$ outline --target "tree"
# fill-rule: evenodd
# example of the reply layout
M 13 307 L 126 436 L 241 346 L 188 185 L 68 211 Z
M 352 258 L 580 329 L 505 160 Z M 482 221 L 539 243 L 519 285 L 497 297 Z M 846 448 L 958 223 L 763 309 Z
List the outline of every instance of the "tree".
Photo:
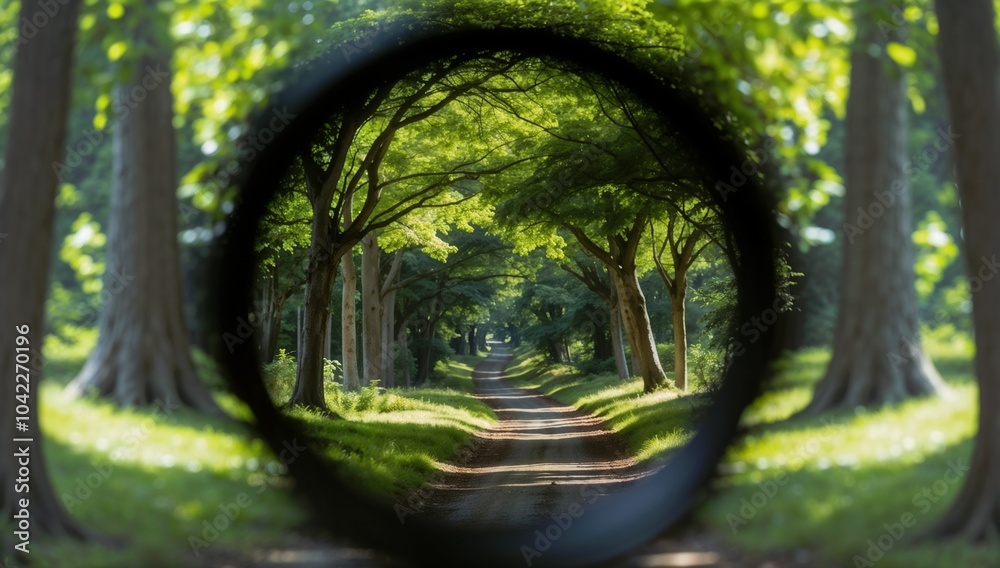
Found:
M 578 258 L 573 258 L 576 269 L 565 263 L 560 266 L 582 282 L 592 292 L 603 300 L 607 304 L 608 326 L 608 332 L 611 344 L 611 355 L 614 359 L 618 378 L 624 380 L 629 378 L 628 367 L 622 334 L 622 327 L 621 304 L 618 298 L 617 289 L 611 281 L 608 269 L 602 265 L 592 260 L 585 260 Z M 595 349 L 595 359 L 597 354 Z
M 389 388 L 394 386 L 394 370 L 387 360 L 392 358 L 392 337 L 391 328 L 395 310 L 395 291 L 390 284 L 396 279 L 400 267 L 401 255 L 395 253 L 387 274 L 384 278 L 381 272 L 380 249 L 377 230 L 362 238 L 362 283 L 364 372 L 365 382 L 380 381 L 382 386 Z
M 1000 54 L 997 46 L 994 5 L 990 0 L 973 0 L 959 4 L 940 0 L 935 3 L 940 26 L 939 47 L 952 126 L 959 135 L 956 141 L 955 167 L 963 217 L 966 271 L 972 285 L 972 315 L 976 346 L 974 366 L 979 385 L 978 434 L 975 441 L 970 467 L 958 496 L 930 532 L 934 536 L 980 541 L 994 540 L 1000 529 L 1000 417 L 996 411 L 1000 396 L 1000 335 L 997 316 L 1000 311 L 1000 282 L 996 277 L 996 253 L 1000 248 L 1000 230 L 995 217 L 1000 208 L 1000 194 L 996 190 L 1000 167 L 996 157 L 1000 151 Z
M 551 231 L 561 228 L 573 236 L 586 252 L 602 263 L 610 272 L 611 280 L 619 299 L 625 328 L 638 374 L 642 377 L 645 392 L 650 392 L 665 383 L 666 377 L 659 359 L 647 309 L 645 296 L 639 284 L 638 252 L 647 227 L 658 204 L 655 200 L 636 195 L 623 185 L 610 184 L 605 176 L 614 169 L 599 165 L 596 159 L 590 161 L 588 171 L 574 170 L 570 165 L 574 152 L 564 153 L 562 159 L 550 160 L 546 167 L 538 169 L 526 186 L 537 188 L 536 193 L 524 192 L 508 195 L 509 202 L 499 209 L 514 220 L 514 226 L 525 234 L 522 238 L 530 238 L 534 234 L 522 231 L 525 224 Z M 530 206 L 538 193 L 545 193 L 555 179 L 572 180 L 561 185 L 546 208 Z
M 0 382 L 0 405 L 4 419 L 0 425 L 0 449 L 5 457 L 0 462 L 0 514 L 6 523 L 28 503 L 31 531 L 78 538 L 92 537 L 92 533 L 69 516 L 53 488 L 46 462 L 37 404 L 43 372 L 40 350 L 44 336 L 44 307 L 49 285 L 49 256 L 52 249 L 54 205 L 59 176 L 52 166 L 62 159 L 71 89 L 73 56 L 80 0 L 68 0 L 32 38 L 20 37 L 14 61 L 14 72 L 4 164 L 0 185 L 0 269 L 5 279 L 4 292 L 0 297 L 0 339 L 5 347 L 0 353 L 3 372 Z M 27 446 L 30 456 L 31 474 L 27 492 L 19 490 L 17 453 Z M 27 21 L 37 12 L 36 4 L 21 1 L 20 16 Z M 27 431 L 15 431 L 15 418 L 29 427 Z M 13 442 L 14 438 L 33 438 L 31 443 Z M 22 405 L 27 406 L 26 413 L 17 408 Z
M 476 195 L 461 190 L 456 184 L 461 180 L 498 173 L 523 161 L 495 154 L 496 147 L 459 143 L 477 138 L 456 135 L 451 147 L 458 155 L 445 152 L 430 164 L 414 161 L 415 172 L 407 160 L 392 156 L 390 148 L 408 141 L 419 146 L 423 142 L 418 135 L 407 136 L 408 132 L 421 127 L 421 122 L 443 111 L 457 99 L 483 84 L 491 77 L 510 70 L 517 60 L 466 61 L 461 57 L 438 63 L 436 68 L 416 72 L 397 84 L 381 85 L 359 95 L 334 113 L 320 134 L 301 154 L 301 163 L 312 211 L 312 222 L 305 299 L 304 351 L 300 357 L 296 384 L 290 404 L 327 410 L 322 391 L 322 347 L 325 339 L 325 320 L 330 315 L 326 299 L 331 295 L 337 265 L 348 251 L 372 233 L 389 227 L 424 207 L 440 208 L 472 201 Z M 343 226 L 338 222 L 356 194 L 360 198 L 350 222 Z M 412 155 L 401 150 L 400 156 Z
M 914 250 L 912 241 L 911 200 L 905 163 L 906 145 L 906 87 L 904 70 L 888 56 L 889 37 L 879 29 L 878 18 L 869 17 L 868 10 L 888 10 L 890 3 L 881 0 L 860 5 L 857 19 L 858 33 L 853 53 L 846 122 L 845 213 L 841 292 L 831 361 L 804 413 L 816 413 L 839 407 L 851 408 L 897 402 L 909 397 L 937 394 L 946 387 L 922 348 L 914 283 Z
M 698 216 L 701 224 L 688 219 L 688 212 L 678 208 L 673 208 L 668 211 L 665 234 L 658 240 L 655 233 L 655 223 L 650 223 L 650 232 L 653 248 L 653 258 L 657 268 L 657 272 L 663 281 L 671 302 L 672 323 L 674 343 L 674 382 L 676 387 L 682 391 L 687 389 L 687 356 L 686 301 L 688 286 L 688 274 L 695 262 L 710 242 L 705 232 L 706 216 L 704 209 Z M 665 252 L 669 252 L 669 265 L 671 272 L 663 258 Z
M 73 393 L 95 392 L 127 406 L 146 406 L 156 404 L 181 404 L 208 412 L 221 412 L 206 385 L 199 379 L 191 356 L 188 335 L 183 322 L 177 226 L 177 188 L 173 102 L 170 85 L 170 52 L 166 40 L 166 17 L 154 0 L 135 5 L 135 24 L 129 32 L 133 53 L 123 59 L 128 79 L 118 87 L 116 104 L 131 108 L 115 123 L 114 156 L 108 254 L 105 287 L 112 292 L 101 317 L 99 341 L 81 372 L 66 388 Z
M 357 343 L 356 308 L 357 282 L 357 273 L 352 249 L 348 249 L 341 263 L 341 271 L 343 284 L 342 293 L 341 312 L 342 346 L 342 362 L 344 377 L 344 389 L 350 391 L 358 391 L 361 387 L 361 380 L 358 367 Z M 351 205 L 350 200 L 344 211 L 344 226 L 349 226 L 351 222 Z
M 381 370 L 387 387 L 395 386 L 395 360 L 397 352 L 396 345 L 396 297 L 398 293 L 398 289 L 395 285 L 398 279 L 404 250 L 400 249 L 395 252 L 389 265 L 388 272 L 382 281 L 379 291 L 379 297 L 381 304 L 382 319 L 381 324 Z

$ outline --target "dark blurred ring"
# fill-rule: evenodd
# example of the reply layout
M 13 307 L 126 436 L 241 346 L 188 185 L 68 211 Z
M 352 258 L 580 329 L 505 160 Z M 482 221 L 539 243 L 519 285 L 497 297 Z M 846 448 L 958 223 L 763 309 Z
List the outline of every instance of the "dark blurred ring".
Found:
M 621 84 L 660 114 L 703 162 L 708 179 L 728 180 L 733 166 L 746 161 L 747 148 L 719 126 L 727 122 L 707 111 L 685 76 L 659 76 L 583 37 L 568 37 L 549 29 L 492 29 L 444 30 L 422 35 L 411 33 L 404 42 L 394 33 L 381 33 L 351 61 L 310 67 L 310 77 L 290 87 L 271 107 L 287 110 L 296 117 L 242 172 L 236 206 L 212 254 L 214 275 L 210 322 L 217 344 L 228 326 L 251 311 L 256 256 L 254 250 L 258 224 L 302 141 L 310 141 L 329 113 L 359 87 L 393 82 L 441 58 L 460 56 L 474 57 L 503 51 L 557 61 Z M 533 566 L 574 566 L 591 564 L 625 554 L 678 522 L 696 505 L 729 444 L 736 438 L 741 412 L 753 401 L 766 377 L 783 323 L 782 319 L 731 361 L 725 372 L 723 385 L 692 441 L 672 455 L 666 467 L 636 488 L 587 511 Z M 465 531 L 409 520 L 403 526 L 392 509 L 377 504 L 349 488 L 336 474 L 336 466 L 308 450 L 288 464 L 288 471 L 318 520 L 333 532 L 365 545 L 406 557 L 423 566 L 516 566 L 524 563 L 520 546 L 534 542 L 534 530 Z M 715 197 L 733 250 L 728 251 L 738 291 L 737 321 L 743 322 L 770 309 L 776 296 L 776 232 L 772 199 L 761 180 L 751 177 L 736 191 L 723 196 L 713 189 L 704 190 Z M 260 436 L 279 454 L 290 440 L 306 438 L 272 404 L 264 386 L 254 341 L 237 350 L 217 349 L 217 357 L 233 392 L 252 409 Z M 263 128 L 272 115 L 266 112 L 256 126 Z

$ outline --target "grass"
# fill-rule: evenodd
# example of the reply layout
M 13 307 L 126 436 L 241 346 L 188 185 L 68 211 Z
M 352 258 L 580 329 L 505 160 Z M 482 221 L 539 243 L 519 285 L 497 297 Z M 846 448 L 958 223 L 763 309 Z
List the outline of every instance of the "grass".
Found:
M 782 362 L 781 373 L 772 388 L 750 410 L 744 420 L 752 432 L 729 452 L 717 493 L 700 514 L 701 520 L 743 547 L 756 550 L 808 548 L 832 565 L 867 565 L 854 557 L 886 567 L 934 567 L 942 565 L 1000 565 L 1000 550 L 959 544 L 914 545 L 914 538 L 928 528 L 958 492 L 961 482 L 948 472 L 951 463 L 968 464 L 976 428 L 977 392 L 971 369 L 971 352 L 967 342 L 931 342 L 927 349 L 952 390 L 948 397 L 915 400 L 875 410 L 856 409 L 808 419 L 785 420 L 807 403 L 813 385 L 825 369 L 830 354 L 820 350 L 806 351 Z M 912 524 L 900 533 L 898 525 L 905 514 Z M 767 487 L 773 496 L 762 495 L 753 496 Z
M 31 559 L 34 566 L 112 567 L 117 566 L 199 566 L 209 557 L 235 558 L 240 552 L 300 542 L 307 521 L 300 504 L 293 497 L 282 466 L 264 443 L 236 421 L 185 411 L 129 410 L 95 398 L 66 398 L 61 387 L 80 369 L 95 341 L 93 331 L 79 331 L 62 341 L 50 336 L 46 345 L 45 380 L 40 387 L 40 420 L 44 430 L 46 462 L 58 494 L 77 520 L 103 534 L 126 539 L 119 549 L 33 535 Z M 471 434 L 495 420 L 489 408 L 470 396 L 473 359 L 463 358 L 448 365 L 438 365 L 442 383 L 429 388 L 354 395 L 355 405 L 341 413 L 347 420 L 328 420 L 296 410 L 307 432 L 330 441 L 322 451 L 342 464 L 347 479 L 388 502 L 423 483 L 434 471 L 434 463 L 447 460 L 467 442 Z M 206 522 L 210 523 L 227 509 L 239 512 L 223 531 L 206 530 Z M 244 417 L 247 410 L 229 394 L 216 395 L 223 408 Z M 201 539 L 196 555 L 191 538 Z
M 497 419 L 488 405 L 470 396 L 473 390 L 471 370 L 482 357 L 465 356 L 437 366 L 435 378 L 430 386 L 407 390 L 392 389 L 381 390 L 374 385 L 365 386 L 360 393 L 345 393 L 332 380 L 326 383 L 327 404 L 345 420 L 331 420 L 302 409 L 292 410 L 291 415 L 299 420 L 304 432 L 315 440 L 322 440 L 325 454 L 339 464 L 346 480 L 387 504 L 394 503 L 425 482 L 438 470 L 438 466 L 452 457 L 469 442 L 472 434 L 487 428 Z M 278 379 L 287 386 L 295 380 L 293 373 Z M 291 391 L 289 386 L 279 389 Z
M 788 419 L 806 403 L 830 356 L 823 350 L 806 350 L 780 362 L 777 378 L 743 418 L 750 433 L 728 453 L 715 492 L 697 515 L 700 522 L 742 547 L 757 551 L 808 549 L 814 565 L 930 568 L 942 565 L 1000 565 L 1000 550 L 957 544 L 915 545 L 912 539 L 933 522 L 959 490 L 948 473 L 949 462 L 967 464 L 975 431 L 977 392 L 971 370 L 971 348 L 968 341 L 933 335 L 927 349 L 953 391 L 948 398 L 915 400 L 876 410 L 849 410 L 809 419 Z M 38 537 L 31 545 L 36 566 L 198 566 L 189 538 L 204 538 L 205 524 L 244 494 L 250 500 L 227 530 L 219 531 L 201 554 L 234 557 L 237 551 L 289 545 L 301 536 L 306 519 L 290 492 L 280 464 L 263 444 L 238 423 L 184 411 L 125 410 L 95 399 L 67 399 L 60 388 L 80 367 L 93 343 L 93 333 L 81 332 L 62 342 L 49 338 L 39 417 L 46 433 L 46 457 L 57 490 L 78 520 L 104 533 L 129 538 L 121 550 Z M 480 359 L 466 356 L 439 367 L 432 386 L 407 391 L 370 389 L 359 394 L 343 394 L 330 381 L 327 400 L 346 420 L 330 420 L 295 410 L 308 433 L 328 441 L 322 451 L 344 465 L 345 477 L 389 502 L 422 483 L 478 430 L 495 421 L 492 411 L 471 396 L 470 371 Z M 521 351 L 508 369 L 515 385 L 537 388 L 561 401 L 603 417 L 640 459 L 653 459 L 684 443 L 689 437 L 692 400 L 667 389 L 643 396 L 640 381 L 619 382 L 613 375 L 584 376 L 567 366 L 545 366 L 539 358 Z M 231 413 L 246 415 L 239 402 L 222 393 L 217 398 Z M 291 387 L 278 376 L 271 384 L 278 391 Z M 913 519 L 910 527 L 897 527 L 903 518 Z
M 608 428 L 620 434 L 633 454 L 641 461 L 663 456 L 668 452 L 684 444 L 691 436 L 692 413 L 700 403 L 700 397 L 680 397 L 676 390 L 662 389 L 648 395 L 643 394 L 641 380 L 620 381 L 615 374 L 583 375 L 570 366 L 546 364 L 541 356 L 528 351 L 519 351 L 508 368 L 507 374 L 513 384 L 526 388 L 534 388 L 564 403 L 604 419 Z
M 943 565 L 1000 566 L 1000 549 L 957 543 L 918 544 L 913 540 L 939 516 L 958 492 L 961 481 L 949 472 L 950 464 L 968 464 L 976 428 L 977 390 L 971 368 L 972 346 L 966 338 L 929 333 L 927 350 L 952 391 L 948 397 L 915 400 L 879 409 L 853 409 L 808 419 L 788 419 L 806 404 L 830 357 L 826 350 L 806 350 L 780 361 L 776 380 L 743 417 L 750 433 L 729 451 L 711 499 L 696 514 L 700 522 L 742 548 L 759 552 L 808 550 L 813 566 L 862 566 L 930 568 Z M 517 385 L 537 388 L 568 404 L 606 418 L 610 427 L 621 433 L 638 458 L 649 459 L 663 454 L 689 438 L 690 405 L 668 390 L 642 396 L 638 379 L 622 384 L 612 375 L 585 376 L 566 366 L 548 366 L 530 353 L 520 353 L 511 367 Z

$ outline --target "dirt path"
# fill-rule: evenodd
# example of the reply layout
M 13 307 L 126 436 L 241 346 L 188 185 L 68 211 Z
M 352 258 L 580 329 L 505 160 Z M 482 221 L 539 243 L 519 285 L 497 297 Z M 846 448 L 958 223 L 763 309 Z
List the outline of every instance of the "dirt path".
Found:
M 512 356 L 504 344 L 495 343 L 489 356 L 472 372 L 477 397 L 494 409 L 500 422 L 479 436 L 471 459 L 461 465 L 444 467 L 446 474 L 436 488 L 434 501 L 425 512 L 437 521 L 465 526 L 472 524 L 486 526 L 527 526 L 586 497 L 607 494 L 648 473 L 623 451 L 614 434 L 603 427 L 600 419 L 583 413 L 537 392 L 512 386 L 504 376 L 504 371 Z
M 500 422 L 477 436 L 471 452 L 459 464 L 447 465 L 430 501 L 420 514 L 445 524 L 491 526 L 528 526 L 580 500 L 581 494 L 597 496 L 616 492 L 650 472 L 625 453 L 615 434 L 602 427 L 602 421 L 534 391 L 512 386 L 503 375 L 511 356 L 505 345 L 493 344 L 491 354 L 472 371 L 477 397 L 493 408 Z M 603 565 L 607 568 L 674 567 L 763 568 L 796 568 L 802 566 L 823 566 L 805 550 L 776 554 L 748 554 L 729 544 L 718 535 L 693 525 L 659 538 L 619 560 Z M 234 564 L 232 560 L 208 562 L 206 566 L 218 567 L 238 565 L 277 568 L 318 568 L 322 566 L 348 566 L 358 568 L 389 568 L 407 565 L 374 551 L 353 547 L 348 543 L 306 541 L 297 546 L 257 551 Z

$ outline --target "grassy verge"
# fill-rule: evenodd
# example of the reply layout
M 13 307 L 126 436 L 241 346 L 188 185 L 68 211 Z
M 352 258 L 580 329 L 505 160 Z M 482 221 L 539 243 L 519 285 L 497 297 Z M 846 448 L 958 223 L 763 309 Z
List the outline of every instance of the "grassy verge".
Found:
M 969 461 L 977 414 L 977 391 L 971 368 L 972 348 L 966 340 L 939 337 L 929 342 L 928 351 L 952 391 L 948 397 L 916 400 L 876 410 L 855 409 L 808 419 L 788 419 L 809 402 L 814 384 L 824 372 L 830 354 L 824 350 L 805 350 L 780 362 L 777 378 L 743 418 L 751 432 L 728 452 L 715 493 L 697 516 L 703 523 L 736 544 L 755 551 L 808 549 L 814 565 L 930 568 L 943 565 L 1000 566 L 1000 549 L 959 544 L 915 544 L 915 540 L 956 496 L 962 481 L 957 474 Z M 691 404 L 667 391 L 642 396 L 639 380 L 621 384 L 612 375 L 582 376 L 570 367 L 546 365 L 531 353 L 519 353 L 510 372 L 518 386 L 537 388 L 567 404 L 606 418 L 611 428 L 621 433 L 637 456 L 644 459 L 663 454 L 689 438 Z
M 326 383 L 327 403 L 345 420 L 332 420 L 301 409 L 292 411 L 291 415 L 300 421 L 303 431 L 321 444 L 327 456 L 339 463 L 346 480 L 387 504 L 396 502 L 429 479 L 443 462 L 447 461 L 469 442 L 473 433 L 489 427 L 497 418 L 488 406 L 472 396 L 471 370 L 482 357 L 463 356 L 438 366 L 431 386 L 407 390 L 395 389 L 381 390 L 374 386 L 365 387 L 358 393 L 345 393 L 332 380 Z M 279 370 L 281 386 L 271 390 L 281 392 L 274 399 L 286 400 L 295 376 Z
M 971 350 L 963 342 L 930 344 L 929 351 L 953 392 L 945 398 L 915 400 L 882 409 L 839 412 L 811 419 L 785 420 L 808 402 L 814 382 L 822 375 L 830 355 L 824 351 L 807 351 L 783 362 L 781 374 L 772 389 L 753 406 L 746 419 L 753 432 L 730 451 L 717 494 L 700 514 L 702 520 L 738 544 L 756 550 L 807 548 L 832 565 L 929 568 L 943 565 L 1000 566 L 1000 552 L 995 547 L 980 548 L 957 544 L 914 545 L 913 539 L 929 526 L 957 494 L 962 481 L 955 471 L 968 464 L 977 411 L 977 392 L 971 371 Z
M 541 356 L 529 351 L 518 351 L 508 368 L 507 374 L 513 384 L 526 388 L 534 388 L 566 404 L 605 419 L 607 426 L 622 436 L 635 456 L 641 461 L 661 456 L 685 443 L 690 438 L 692 414 L 701 403 L 700 397 L 680 397 L 676 391 L 665 389 L 643 396 L 641 380 L 620 381 L 615 374 L 583 375 L 571 366 L 546 364 Z
M 127 539 L 119 549 L 37 536 L 32 542 L 32 565 L 41 567 L 184 566 L 206 565 L 211 557 L 232 558 L 246 551 L 298 541 L 306 519 L 299 504 L 292 498 L 282 465 L 263 443 L 235 421 L 185 411 L 127 410 L 96 399 L 68 399 L 61 388 L 79 370 L 93 345 L 94 333 L 85 331 L 65 344 L 50 338 L 46 348 L 46 379 L 40 390 L 40 420 L 45 433 L 45 453 L 56 490 L 74 516 L 86 526 L 107 535 Z M 389 502 L 424 481 L 434 470 L 434 463 L 446 460 L 468 441 L 471 433 L 492 423 L 492 411 L 466 393 L 472 388 L 469 370 L 474 361 L 465 359 L 438 368 L 446 387 L 369 394 L 369 402 L 356 404 L 337 421 L 302 415 L 307 430 L 328 440 L 326 455 L 344 464 L 345 475 L 360 486 Z M 240 403 L 227 394 L 217 395 L 221 404 L 236 415 L 246 415 Z M 227 512 L 234 519 L 219 518 Z M 351 395 L 359 402 L 363 395 Z

